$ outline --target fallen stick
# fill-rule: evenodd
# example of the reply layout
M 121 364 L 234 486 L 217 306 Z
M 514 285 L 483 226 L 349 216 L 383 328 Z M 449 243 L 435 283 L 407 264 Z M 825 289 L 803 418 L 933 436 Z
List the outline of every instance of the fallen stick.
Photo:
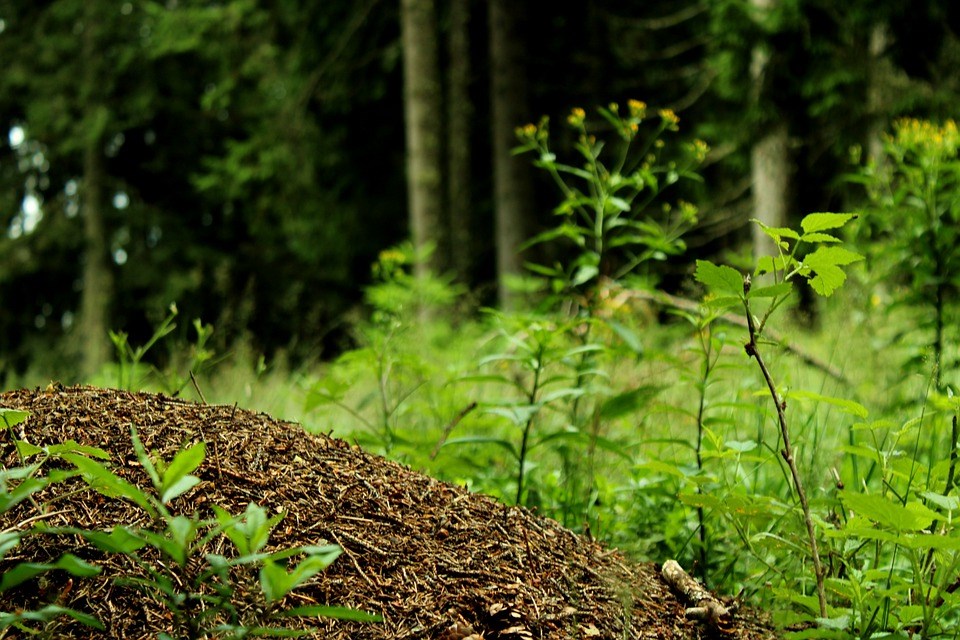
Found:
M 678 593 L 689 606 L 685 610 L 686 617 L 704 622 L 713 629 L 725 633 L 729 630 L 734 609 L 725 606 L 718 600 L 697 581 L 686 573 L 682 567 L 674 560 L 664 562 L 661 571 L 661 575 L 674 591 Z

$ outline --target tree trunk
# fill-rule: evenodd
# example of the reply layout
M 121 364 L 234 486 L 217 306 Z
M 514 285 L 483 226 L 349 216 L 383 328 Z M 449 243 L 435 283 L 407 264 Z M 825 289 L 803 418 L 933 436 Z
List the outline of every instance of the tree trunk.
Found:
M 776 227 L 788 227 L 789 196 L 791 177 L 791 162 L 789 150 L 789 131 L 784 119 L 775 117 L 772 124 L 768 124 L 759 138 L 754 143 L 751 156 L 752 189 L 754 218 L 769 226 Z M 752 51 L 751 73 L 754 90 L 754 108 L 758 109 L 770 102 L 768 75 L 770 68 L 770 54 L 761 44 Z M 778 250 L 773 241 L 756 224 L 753 228 L 753 245 L 755 258 L 777 254 Z M 768 11 L 776 4 L 777 0 L 750 0 L 756 11 Z
M 518 144 L 514 130 L 528 119 L 525 75 L 523 68 L 525 55 L 522 36 L 518 31 L 519 12 L 524 4 L 507 0 L 489 0 L 489 13 L 494 189 L 496 261 L 500 305 L 508 309 L 512 303 L 510 291 L 506 285 L 508 277 L 522 272 L 523 262 L 519 253 L 519 246 L 529 235 L 529 219 L 532 209 L 532 187 L 530 166 L 527 159 L 512 155 L 511 150 Z
M 474 247 L 471 241 L 472 218 L 471 197 L 471 128 L 473 116 L 473 105 L 470 98 L 471 69 L 469 32 L 470 0 L 452 0 L 449 5 L 449 19 L 447 85 L 447 188 L 448 236 L 450 240 L 450 263 L 460 282 L 469 283 L 473 264 Z
M 440 139 L 438 122 L 442 112 L 441 88 L 439 78 L 436 15 L 434 0 L 401 0 L 401 9 L 407 166 L 408 202 L 410 226 L 414 246 L 420 251 L 431 245 L 436 248 L 428 261 L 417 263 L 416 276 L 422 277 L 430 270 L 438 271 L 443 268 L 441 261 L 444 243 L 441 223 L 442 215 L 442 173 Z
M 79 332 L 77 346 L 80 357 L 81 374 L 85 380 L 95 375 L 109 359 L 111 346 L 108 336 L 109 326 L 109 307 L 112 297 L 112 277 L 109 266 L 107 236 L 103 214 L 105 173 L 103 151 L 103 136 L 109 114 L 95 97 L 102 79 L 98 74 L 97 21 L 94 9 L 88 3 L 83 35 L 82 53 L 86 62 L 83 88 L 90 101 L 85 107 L 84 127 L 86 134 L 83 163 L 82 190 L 82 207 L 84 252 L 82 266 L 82 285 L 78 325 Z
M 866 145 L 867 159 L 880 163 L 883 157 L 883 149 L 882 134 L 887 125 L 887 120 L 886 116 L 888 87 L 893 73 L 889 60 L 886 56 L 886 52 L 890 43 L 890 37 L 888 27 L 883 23 L 878 23 L 871 28 L 869 44 L 870 64 L 868 75 L 867 100 L 868 113 L 870 118 Z
M 770 131 L 754 144 L 751 155 L 752 186 L 754 217 L 770 227 L 788 227 L 789 197 L 789 190 L 791 179 L 791 164 L 789 150 L 788 130 L 785 124 L 778 124 Z M 763 232 L 758 225 L 754 225 L 753 230 L 754 257 L 777 255 L 777 249 L 772 239 Z

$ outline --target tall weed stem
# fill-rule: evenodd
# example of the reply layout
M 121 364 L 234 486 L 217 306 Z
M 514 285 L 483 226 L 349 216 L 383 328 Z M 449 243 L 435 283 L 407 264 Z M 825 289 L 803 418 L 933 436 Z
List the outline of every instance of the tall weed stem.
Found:
M 808 501 L 791 443 L 789 430 L 785 414 L 786 402 L 780 398 L 775 384 L 758 348 L 757 339 L 758 334 L 753 315 L 750 308 L 749 300 L 745 298 L 743 302 L 748 325 L 749 341 L 745 346 L 746 354 L 755 359 L 761 371 L 775 405 L 783 444 L 781 456 L 789 467 L 797 496 L 800 502 L 808 535 L 815 576 L 820 615 L 824 618 L 828 615 L 824 582 L 825 578 L 824 569 L 820 558 L 815 528 Z M 744 282 L 744 294 L 749 293 L 750 281 L 747 277 Z

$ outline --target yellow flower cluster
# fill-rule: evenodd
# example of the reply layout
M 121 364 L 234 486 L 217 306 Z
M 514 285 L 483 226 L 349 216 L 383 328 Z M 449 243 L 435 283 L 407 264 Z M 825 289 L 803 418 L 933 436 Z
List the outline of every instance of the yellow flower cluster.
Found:
M 903 118 L 894 122 L 894 129 L 893 142 L 897 145 L 920 154 L 941 157 L 955 157 L 960 146 L 960 132 L 954 120 L 948 120 L 942 125 L 938 125 L 929 121 L 910 118 Z
M 700 139 L 696 139 L 688 145 L 688 150 L 698 162 L 703 162 L 707 155 L 710 149 L 706 142 Z
M 582 126 L 585 120 L 586 114 L 584 109 L 578 107 L 571 110 L 571 113 L 568 117 L 568 123 L 573 126 L 577 127 Z
M 672 109 L 661 109 L 658 113 L 663 121 L 667 126 L 668 129 L 673 130 L 678 130 L 678 124 L 680 120 L 679 118 Z
M 647 107 L 646 103 L 635 99 L 628 100 L 628 106 L 631 118 L 641 119 L 645 117 Z

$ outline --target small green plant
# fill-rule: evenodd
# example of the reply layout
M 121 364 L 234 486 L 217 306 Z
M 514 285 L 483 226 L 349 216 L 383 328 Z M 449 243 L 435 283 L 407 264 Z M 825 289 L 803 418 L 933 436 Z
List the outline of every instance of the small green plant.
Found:
M 117 354 L 117 372 L 116 387 L 130 391 L 138 390 L 146 375 L 141 364 L 145 356 L 167 336 L 176 329 L 175 321 L 179 313 L 176 304 L 171 304 L 165 317 L 156 328 L 150 338 L 142 346 L 134 347 L 129 344 L 128 334 L 121 331 L 110 331 L 109 335 Z M 213 325 L 204 324 L 200 319 L 195 319 L 192 326 L 196 335 L 196 340 L 189 350 L 189 361 L 186 374 L 162 371 L 154 367 L 149 368 L 160 382 L 164 392 L 177 396 L 191 382 L 196 383 L 196 375 L 209 366 L 216 356 L 215 352 L 209 348 L 208 344 L 213 332 Z
M 0 576 L 0 602 L 3 595 L 48 572 L 61 571 L 74 578 L 80 579 L 98 574 L 102 569 L 70 553 L 63 554 L 53 562 L 18 562 L 9 566 L 4 560 L 25 538 L 44 534 L 41 523 L 46 516 L 43 507 L 33 502 L 33 496 L 54 484 L 65 481 L 76 473 L 61 469 L 53 469 L 43 475 L 44 463 L 49 459 L 73 453 L 79 455 L 93 450 L 71 442 L 47 448 L 32 447 L 12 437 L 12 428 L 27 418 L 27 412 L 3 408 L 0 414 L 22 461 L 22 466 L 0 469 L 0 514 L 5 514 L 24 502 L 32 503 L 36 514 L 28 517 L 27 512 L 10 527 L 0 533 L 0 563 L 4 567 Z M 64 616 L 71 618 L 93 629 L 104 630 L 102 623 L 89 614 L 64 606 L 58 599 L 35 608 L 9 610 L 0 603 L 0 636 L 12 629 L 29 634 L 42 633 L 46 625 L 55 619 Z M 43 456 L 28 465 L 25 459 L 36 454 Z
M 409 414 L 411 405 L 433 376 L 436 367 L 426 354 L 428 343 L 443 336 L 427 336 L 421 314 L 424 310 L 450 308 L 461 292 L 458 288 L 441 278 L 428 274 L 416 278 L 412 273 L 414 265 L 426 257 L 417 254 L 410 243 L 382 252 L 373 268 L 375 283 L 365 290 L 365 299 L 372 309 L 371 321 L 358 325 L 357 336 L 359 347 L 344 354 L 330 367 L 327 375 L 311 383 L 306 392 L 305 410 L 310 412 L 323 407 L 335 407 L 352 417 L 365 430 L 364 444 L 379 446 L 386 455 L 394 452 L 396 447 L 407 444 L 400 428 L 401 418 Z M 351 390 L 364 380 L 372 381 L 372 392 L 361 398 L 350 398 Z
M 133 391 L 139 382 L 136 381 L 140 364 L 145 355 L 162 339 L 176 328 L 174 321 L 178 314 L 177 306 L 174 304 L 169 307 L 169 313 L 158 326 L 148 341 L 142 345 L 135 348 L 129 344 L 128 335 L 122 331 L 110 331 L 109 336 L 116 350 L 118 359 L 117 370 L 117 388 Z
M 601 370 L 585 371 L 580 368 L 582 353 L 603 349 L 598 345 L 580 345 L 569 339 L 575 323 L 568 321 L 566 326 L 545 318 L 538 319 L 531 315 L 497 315 L 500 326 L 498 345 L 503 349 L 480 359 L 478 375 L 465 377 L 459 381 L 491 384 L 510 391 L 480 405 L 480 412 L 505 420 L 513 436 L 485 435 L 464 436 L 446 441 L 444 446 L 459 446 L 485 443 L 497 445 L 509 454 L 515 465 L 516 488 L 514 501 L 517 505 L 526 503 L 529 474 L 532 468 L 530 456 L 535 449 L 546 444 L 557 446 L 564 442 L 575 442 L 584 445 L 591 437 L 568 420 L 545 420 L 544 415 L 569 415 L 572 405 L 592 391 L 585 382 L 592 377 L 603 378 Z M 619 452 L 620 448 L 597 435 L 593 440 L 594 444 Z
M 793 280 L 799 277 L 805 279 L 815 292 L 823 296 L 831 296 L 847 278 L 842 268 L 863 259 L 861 255 L 839 246 L 839 239 L 827 232 L 841 228 L 856 216 L 851 214 L 816 213 L 806 216 L 801 223 L 802 233 L 786 228 L 772 228 L 758 222 L 765 233 L 773 239 L 779 251 L 778 256 L 766 256 L 760 259 L 754 276 L 772 274 L 772 285 L 751 287 L 751 276 L 744 276 L 731 267 L 718 265 L 705 261 L 697 261 L 696 279 L 707 287 L 710 293 L 704 303 L 709 307 L 720 311 L 741 305 L 748 325 L 748 340 L 744 347 L 747 355 L 757 363 L 774 404 L 782 444 L 781 455 L 789 470 L 794 490 L 800 505 L 805 526 L 816 586 L 819 613 L 822 618 L 827 618 L 826 579 L 827 573 L 820 555 L 815 521 L 797 462 L 786 415 L 787 402 L 774 380 L 761 351 L 761 341 L 768 319 L 793 293 Z M 764 301 L 769 302 L 761 317 L 756 317 L 756 306 Z M 798 251 L 802 248 L 816 247 L 804 255 Z
M 170 502 L 196 486 L 200 480 L 191 473 L 203 462 L 205 447 L 202 442 L 181 450 L 169 461 L 154 459 L 147 453 L 135 430 L 131 427 L 131 435 L 138 460 L 150 479 L 154 491 L 145 491 L 117 475 L 101 462 L 82 454 L 66 453 L 61 456 L 72 463 L 90 486 L 108 497 L 122 499 L 135 505 L 148 514 L 154 525 L 147 527 L 118 526 L 107 532 L 67 528 L 56 532 L 77 534 L 102 551 L 127 555 L 144 574 L 119 580 L 156 598 L 166 606 L 172 617 L 174 635 L 161 634 L 161 638 L 187 638 L 191 640 L 213 636 L 233 638 L 268 635 L 305 635 L 311 631 L 295 631 L 282 622 L 284 617 L 321 615 L 369 621 L 378 620 L 377 616 L 338 607 L 303 607 L 284 609 L 280 607 L 285 595 L 324 569 L 339 556 L 340 548 L 333 545 L 300 547 L 271 552 L 264 552 L 270 533 L 283 514 L 268 517 L 261 507 L 251 503 L 241 516 L 234 517 L 221 508 L 215 508 L 216 519 L 205 520 L 196 515 L 175 515 L 168 506 Z M 250 607 L 238 607 L 237 598 L 251 596 L 238 591 L 237 570 L 256 568 L 263 601 L 256 619 L 243 619 Z M 233 544 L 236 554 L 232 557 L 204 552 L 207 543 L 223 535 Z M 304 556 L 300 562 L 288 567 L 291 558 Z

